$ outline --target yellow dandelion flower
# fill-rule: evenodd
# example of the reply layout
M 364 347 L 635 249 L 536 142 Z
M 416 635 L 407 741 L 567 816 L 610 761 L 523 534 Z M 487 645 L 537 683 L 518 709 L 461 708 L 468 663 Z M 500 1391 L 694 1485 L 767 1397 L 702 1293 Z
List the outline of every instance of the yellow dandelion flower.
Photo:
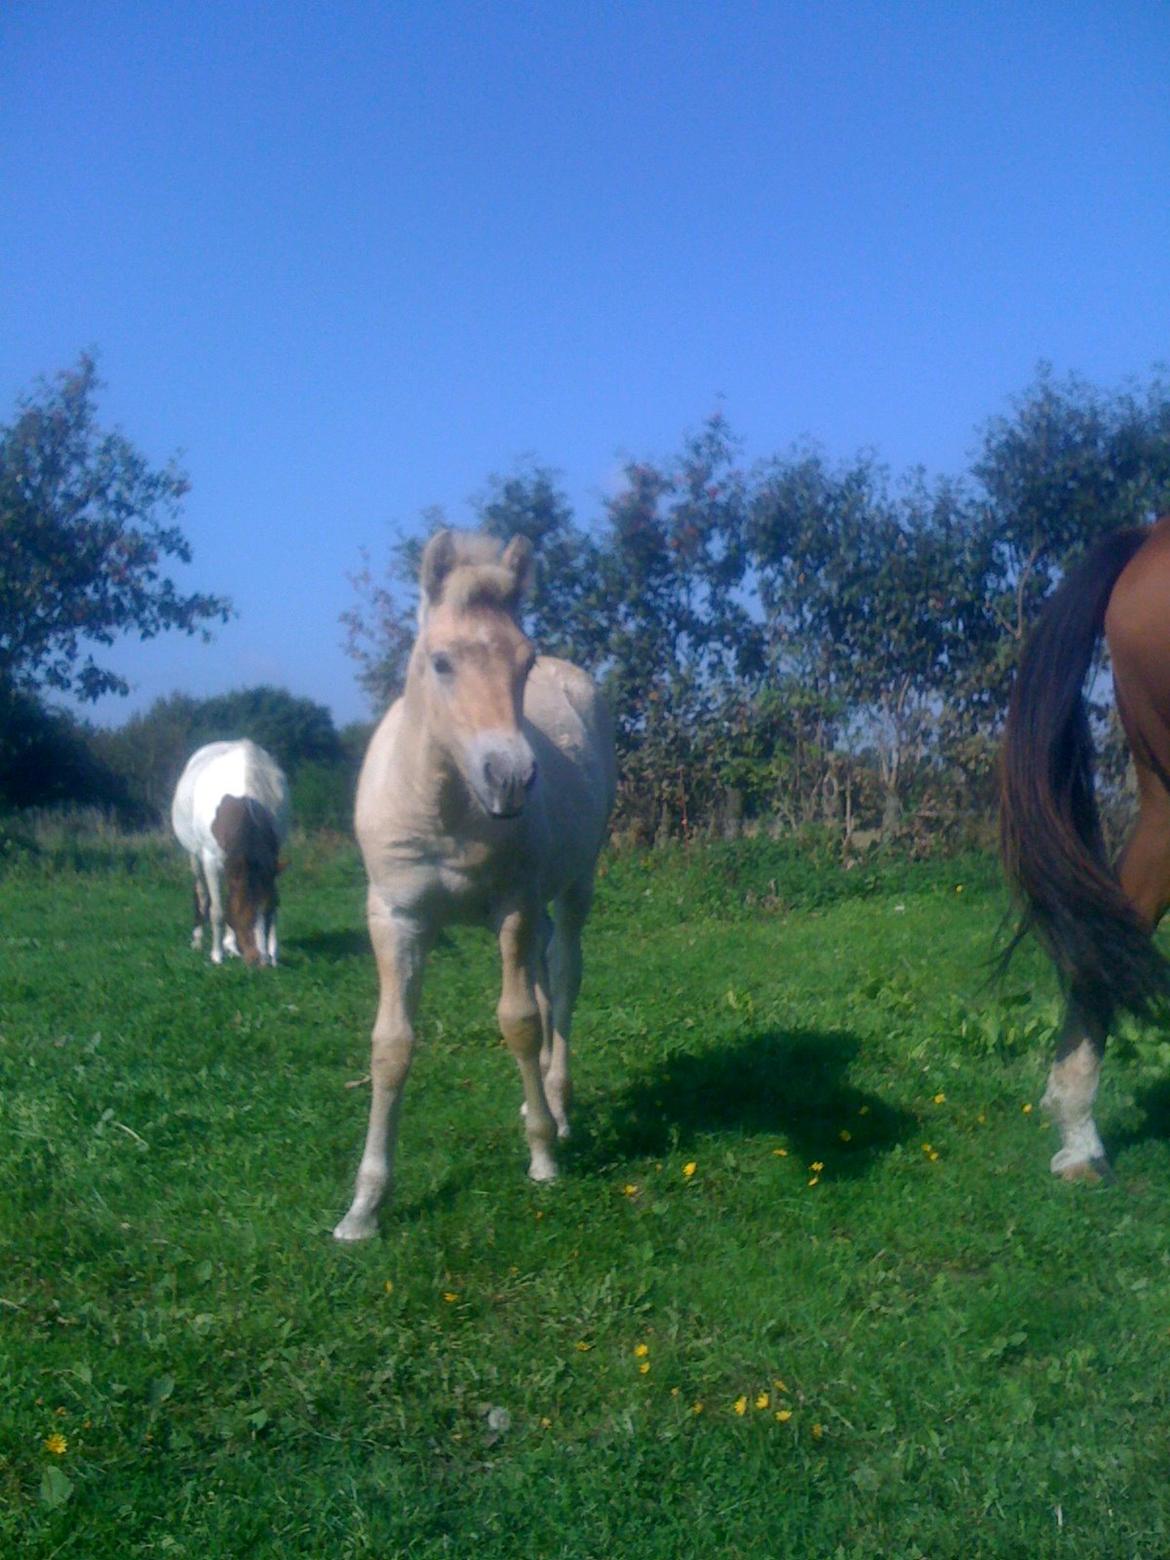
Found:
M 1030 1103 L 1025 1103 L 1022 1107 L 1023 1114 L 1030 1114 L 1033 1110 L 1033 1105 Z
M 814 1176 L 806 1183 L 810 1187 L 815 1187 L 819 1182 L 819 1176 Z
M 870 1105 L 862 1105 L 859 1109 L 858 1114 L 862 1116 L 868 1115 L 870 1112 Z
M 542 1429 L 546 1429 L 551 1428 L 552 1422 L 550 1417 L 542 1416 L 539 1422 Z
M 696 1416 L 700 1414 L 704 1411 L 704 1405 L 702 1401 L 696 1401 L 691 1406 L 691 1413 Z
M 824 1163 L 820 1161 L 811 1162 L 810 1169 L 817 1174 L 824 1170 Z
M 649 1344 L 642 1342 L 635 1345 L 633 1351 L 634 1355 L 639 1358 L 645 1358 L 649 1353 Z
M 939 1152 L 933 1149 L 928 1156 L 929 1162 L 936 1162 L 939 1158 Z
M 742 1416 L 746 1413 L 747 1405 L 747 1396 L 739 1396 L 733 1405 L 734 1411 L 737 1415 Z
M 685 1177 L 689 1178 L 693 1176 L 696 1170 L 697 1166 L 696 1162 L 692 1161 L 685 1164 L 682 1172 Z
M 68 1448 L 68 1439 L 59 1432 L 54 1432 L 44 1439 L 44 1448 L 54 1456 L 61 1456 L 65 1454 Z
M 772 1385 L 778 1391 L 787 1393 L 788 1389 L 784 1381 L 780 1378 L 773 1378 Z
M 938 1104 L 946 1103 L 946 1096 L 944 1092 L 940 1091 L 933 1096 L 933 1103 Z
M 670 1395 L 676 1398 L 680 1395 L 680 1388 L 676 1386 L 671 1388 Z
M 784 1423 L 790 1420 L 792 1416 L 792 1411 L 786 1408 L 782 1408 L 775 1411 L 774 1417 L 777 1422 Z
M 628 1183 L 623 1186 L 623 1194 L 627 1197 L 632 1197 L 636 1195 L 638 1191 L 638 1187 L 636 1184 Z
M 932 1145 L 925 1141 L 922 1145 L 922 1149 L 924 1153 L 929 1154 L 932 1150 Z
M 763 1410 L 768 1408 L 770 1404 L 770 1395 L 766 1392 L 762 1392 L 757 1395 L 755 1402 L 755 1406 L 757 1410 Z
M 576 1345 L 576 1349 L 581 1353 L 588 1352 L 592 1347 L 592 1343 L 581 1339 Z
M 785 1148 L 776 1148 L 772 1150 L 773 1155 L 779 1157 L 788 1157 L 788 1150 Z
M 534 1214 L 535 1220 L 539 1220 L 543 1219 L 544 1215 L 544 1210 L 537 1209 Z
M 442 1297 L 445 1303 L 452 1304 L 456 1303 L 459 1299 L 459 1293 L 452 1291 L 444 1291 Z
M 392 1293 L 394 1288 L 393 1280 L 387 1279 L 384 1283 L 384 1292 L 388 1295 Z
M 846 1129 L 842 1129 L 839 1134 L 840 1141 L 847 1143 L 851 1141 L 852 1133 Z
M 638 1368 L 640 1374 L 646 1374 L 650 1372 L 651 1368 L 649 1360 L 641 1362 Z
M 985 1113 L 980 1113 L 976 1119 L 978 1124 L 986 1124 L 987 1118 Z
M 819 1440 L 824 1436 L 824 1428 L 820 1423 L 816 1423 L 811 1428 L 811 1433 L 814 1439 Z

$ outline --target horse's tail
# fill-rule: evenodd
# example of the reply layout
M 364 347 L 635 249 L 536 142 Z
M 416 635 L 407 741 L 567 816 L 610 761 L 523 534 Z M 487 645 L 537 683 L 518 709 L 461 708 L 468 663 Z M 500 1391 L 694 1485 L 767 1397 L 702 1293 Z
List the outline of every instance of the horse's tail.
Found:
M 1091 551 L 1067 576 L 1045 606 L 1024 651 L 1007 718 L 1001 760 L 1000 837 L 1005 872 L 1023 905 L 1019 926 L 1004 954 L 1005 963 L 1026 933 L 1034 932 L 1055 964 L 1062 986 L 1094 1009 L 1104 1031 L 1118 1009 L 1144 1016 L 1170 995 L 1170 966 L 1155 949 L 1150 933 L 1121 888 L 1106 853 L 1094 791 L 1092 746 L 1083 686 L 1102 632 L 1108 603 L 1119 575 L 1150 534 L 1143 528 L 1115 532 Z

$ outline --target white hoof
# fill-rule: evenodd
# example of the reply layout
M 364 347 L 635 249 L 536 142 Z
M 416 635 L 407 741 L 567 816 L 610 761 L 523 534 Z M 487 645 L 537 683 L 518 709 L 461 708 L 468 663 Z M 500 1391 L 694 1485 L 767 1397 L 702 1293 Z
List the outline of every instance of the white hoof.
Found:
M 334 1238 L 340 1242 L 353 1243 L 371 1238 L 377 1234 L 377 1222 L 373 1217 L 354 1215 L 351 1210 L 338 1224 L 333 1231 Z
M 530 1179 L 539 1183 L 551 1182 L 557 1178 L 558 1171 L 554 1160 L 546 1153 L 534 1153 L 530 1165 L 528 1173 Z

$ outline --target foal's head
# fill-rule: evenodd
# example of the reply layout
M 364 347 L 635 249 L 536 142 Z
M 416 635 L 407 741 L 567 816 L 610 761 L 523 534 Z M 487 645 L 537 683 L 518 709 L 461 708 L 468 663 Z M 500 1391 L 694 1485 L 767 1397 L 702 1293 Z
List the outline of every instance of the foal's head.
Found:
M 234 934 L 241 955 L 249 967 L 268 963 L 268 939 L 277 911 L 278 839 L 269 811 L 252 799 L 226 795 L 220 803 L 211 828 L 224 853 L 226 898 L 225 917 Z
M 517 619 L 533 573 L 533 549 L 526 538 L 515 536 L 503 550 L 489 537 L 442 531 L 432 537 L 424 552 L 420 575 L 420 629 L 412 662 L 412 674 L 422 686 L 430 734 L 443 746 L 480 805 L 494 818 L 517 817 L 536 778 L 536 761 L 521 726 L 524 686 L 536 656 Z

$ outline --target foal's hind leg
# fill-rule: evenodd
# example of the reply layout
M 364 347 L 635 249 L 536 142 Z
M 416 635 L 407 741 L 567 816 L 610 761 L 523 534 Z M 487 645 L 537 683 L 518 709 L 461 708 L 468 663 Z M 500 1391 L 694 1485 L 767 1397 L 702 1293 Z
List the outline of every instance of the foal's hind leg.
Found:
M 500 1030 L 520 1069 L 524 1092 L 524 1120 L 530 1151 L 529 1177 L 538 1181 L 553 1180 L 557 1173 L 552 1147 L 556 1136 L 556 1126 L 548 1104 L 543 1083 L 541 1061 L 542 1027 L 535 977 L 540 964 L 541 912 L 518 908 L 502 916 L 497 927 L 502 966 L 501 994 L 497 1010 Z
M 572 1101 L 570 1061 L 570 1040 L 573 1011 L 580 988 L 582 973 L 581 937 L 592 899 L 592 884 L 571 887 L 557 903 L 555 926 L 548 957 L 551 1004 L 551 1031 L 547 1059 L 544 1066 L 546 1095 L 561 1139 L 570 1136 L 568 1116 Z
M 1052 1158 L 1051 1170 L 1066 1179 L 1109 1179 L 1112 1173 L 1092 1115 L 1110 1016 L 1089 992 L 1072 991 L 1058 1047 L 1042 1103 L 1060 1129 L 1062 1146 Z M 1170 902 L 1170 799 L 1159 777 L 1141 762 L 1137 766 L 1141 804 L 1138 820 L 1123 852 L 1118 870 L 1121 886 L 1152 933 Z

